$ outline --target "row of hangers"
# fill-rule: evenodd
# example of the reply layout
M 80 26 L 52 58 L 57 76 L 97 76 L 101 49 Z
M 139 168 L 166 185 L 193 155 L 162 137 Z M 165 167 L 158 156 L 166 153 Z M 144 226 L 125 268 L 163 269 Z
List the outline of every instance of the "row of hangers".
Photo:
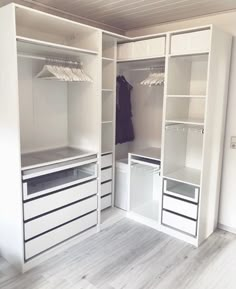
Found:
M 92 82 L 92 80 L 90 76 L 82 69 L 82 64 L 81 62 L 73 61 L 69 61 L 53 59 L 47 59 L 45 64 L 42 69 L 36 76 L 37 78 L 49 80 L 55 80 L 73 82 Z

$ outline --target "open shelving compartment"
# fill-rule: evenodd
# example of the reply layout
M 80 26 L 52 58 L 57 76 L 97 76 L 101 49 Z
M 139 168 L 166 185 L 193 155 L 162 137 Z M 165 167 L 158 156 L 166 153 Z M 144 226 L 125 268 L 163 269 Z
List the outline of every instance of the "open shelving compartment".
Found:
M 208 65 L 209 53 L 195 55 L 179 56 L 175 56 L 169 57 L 168 74 L 167 95 L 175 96 L 189 96 L 202 97 L 206 96 L 207 92 L 208 72 Z
M 98 153 L 99 149 L 99 136 L 98 132 L 99 126 L 99 114 L 95 107 L 100 104 L 96 96 L 98 84 L 98 76 L 96 72 L 96 68 L 99 64 L 98 56 L 84 51 L 78 52 L 71 54 L 69 50 L 53 45 L 48 46 L 36 42 L 32 45 L 31 41 L 24 41 L 17 39 L 18 65 L 18 75 L 19 97 L 20 119 L 21 152 L 24 157 L 31 153 L 40 152 L 42 157 L 44 150 L 46 155 L 48 151 L 60 148 L 64 151 L 64 154 L 57 154 L 59 158 L 65 159 L 70 158 L 71 151 L 70 148 L 74 148 L 78 149 L 78 157 L 84 155 L 83 151 L 85 152 Z M 82 65 L 85 72 L 92 78 L 93 82 L 68 82 L 53 80 L 48 80 L 36 78 L 36 76 L 46 63 L 48 59 L 53 59 L 79 61 Z
M 69 47 L 76 49 L 86 50 L 91 53 L 98 53 L 99 49 L 99 33 L 97 29 L 81 24 L 66 19 L 62 19 L 56 16 L 40 12 L 40 11 L 29 9 L 26 7 L 20 6 L 16 6 L 16 33 L 18 37 L 22 37 L 41 41 Z
M 163 169 L 163 174 L 164 178 L 175 180 L 184 183 L 192 185 L 199 187 L 201 182 L 202 160 L 203 147 L 204 133 L 204 126 L 197 125 L 177 124 L 172 125 L 167 124 L 165 130 L 166 128 L 165 137 L 165 149 Z

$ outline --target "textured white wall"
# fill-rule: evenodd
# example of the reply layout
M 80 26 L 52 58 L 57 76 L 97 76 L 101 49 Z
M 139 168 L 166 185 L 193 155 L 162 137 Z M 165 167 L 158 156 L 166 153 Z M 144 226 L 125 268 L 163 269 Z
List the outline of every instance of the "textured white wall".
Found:
M 236 11 L 222 14 L 219 14 L 206 17 L 197 18 L 189 20 L 181 21 L 143 28 L 138 30 L 134 30 L 127 32 L 127 36 L 137 36 L 165 32 L 185 28 L 210 24 L 214 24 L 218 27 L 234 35 L 233 43 L 230 78 L 228 103 L 227 118 L 225 140 L 222 181 L 221 194 L 221 199 L 219 221 L 220 225 L 236 233 L 236 150 L 230 149 L 230 142 L 231 136 L 236 136 L 236 20 Z

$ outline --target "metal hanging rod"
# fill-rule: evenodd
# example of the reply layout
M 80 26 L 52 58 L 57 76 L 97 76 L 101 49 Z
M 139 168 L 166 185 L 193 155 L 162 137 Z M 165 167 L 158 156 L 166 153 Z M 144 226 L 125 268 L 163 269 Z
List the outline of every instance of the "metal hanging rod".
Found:
M 166 130 L 170 130 L 183 131 L 183 132 L 187 130 L 194 131 L 192 132 L 197 132 L 203 134 L 204 134 L 204 127 L 195 125 L 181 124 L 173 124 L 169 125 L 166 125 L 165 128 Z
M 18 57 L 26 58 L 31 59 L 42 60 L 47 61 L 53 63 L 57 63 L 73 65 L 80 65 L 82 64 L 80 60 L 73 60 L 65 59 L 53 58 L 41 56 L 37 56 L 28 54 L 18 53 Z
M 119 69 L 123 72 L 126 71 L 150 71 L 154 70 L 161 69 L 165 68 L 165 65 L 159 65 L 161 66 L 156 66 L 141 68 L 129 68 L 121 69 L 123 68 Z

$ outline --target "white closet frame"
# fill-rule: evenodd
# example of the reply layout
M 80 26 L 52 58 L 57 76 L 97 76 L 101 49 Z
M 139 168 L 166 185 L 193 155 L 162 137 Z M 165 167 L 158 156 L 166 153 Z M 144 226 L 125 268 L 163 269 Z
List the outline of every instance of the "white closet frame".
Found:
M 37 43 L 41 53 L 45 53 L 45 46 L 47 46 L 46 52 L 51 51 L 57 56 L 69 56 L 74 57 L 79 53 L 98 56 L 99 60 L 97 75 L 100 80 L 97 86 L 97 95 L 101 104 L 98 108 L 99 119 L 102 120 L 102 45 L 102 36 L 106 35 L 114 39 L 114 43 L 119 42 L 135 42 L 142 40 L 159 38 L 164 36 L 166 40 L 165 46 L 166 70 L 166 76 L 167 84 L 169 79 L 168 67 L 170 59 L 175 55 L 170 55 L 170 39 L 172 35 L 179 35 L 194 31 L 199 31 L 209 28 L 212 32 L 208 71 L 210 77 L 207 92 L 207 103 L 205 113 L 205 137 L 203 151 L 203 167 L 200 187 L 201 193 L 198 236 L 198 240 L 161 225 L 161 231 L 197 246 L 213 232 L 216 227 L 218 218 L 218 206 L 220 186 L 221 167 L 223 151 L 224 132 L 227 97 L 227 86 L 229 75 L 231 36 L 222 32 L 211 25 L 147 36 L 131 38 L 95 28 L 55 16 L 16 4 L 10 4 L 0 8 L 0 17 L 1 21 L 0 30 L 1 43 L 0 48 L 0 61 L 2 68 L 0 74 L 0 89 L 1 93 L 0 102 L 0 173 L 1 179 L 0 202 L 0 254 L 21 271 L 25 271 L 35 266 L 44 260 L 67 248 L 81 240 L 99 231 L 101 221 L 100 217 L 101 202 L 98 202 L 98 223 L 97 227 L 80 236 L 74 238 L 50 250 L 26 264 L 24 260 L 23 239 L 23 223 L 21 169 L 21 161 L 18 87 L 17 56 L 17 39 L 23 47 L 25 42 L 32 44 L 31 50 Z M 56 36 L 49 39 L 43 33 L 39 33 L 38 39 L 29 39 L 35 37 L 23 29 L 17 36 L 16 9 L 20 9 L 31 18 L 36 13 L 41 16 L 50 18 L 50 22 L 54 28 L 61 22 L 61 29 L 65 24 L 73 26 L 76 32 L 74 35 L 70 34 L 63 44 Z M 98 120 L 97 128 L 99 132 L 98 140 L 99 144 L 97 151 L 98 157 L 98 181 L 101 181 L 102 129 L 102 122 Z M 162 149 L 162 166 L 164 162 L 165 148 L 165 133 L 167 85 L 164 96 L 165 100 L 164 105 Z M 115 169 L 115 103 L 114 101 L 112 145 L 113 161 L 112 165 Z M 86 31 L 91 31 L 91 36 L 80 45 L 76 41 L 76 36 L 86 35 Z M 176 51 L 175 57 L 192 54 L 202 54 L 204 51 L 193 51 L 184 53 Z M 112 86 L 115 93 L 116 77 L 115 73 Z M 98 186 L 98 196 L 100 201 L 101 193 L 101 186 Z M 216 70 L 215 65 L 221 59 L 221 66 Z M 219 79 L 222 81 L 220 86 L 215 85 Z M 139 57 L 144 60 L 151 57 Z M 226 76 L 222 79 L 222 70 Z M 114 185 L 114 169 L 113 171 L 113 187 Z M 162 172 L 162 179 L 166 176 Z M 114 44 L 114 52 L 116 49 L 116 44 Z M 192 43 L 197 43 L 195 38 Z M 113 59 L 116 60 L 116 52 Z M 215 108 L 216 98 L 218 101 Z M 178 50 L 181 51 L 181 44 Z M 191 41 L 189 47 L 191 51 Z M 214 166 L 210 166 L 213 161 Z M 42 21 L 41 25 L 46 24 Z M 151 59 L 156 58 L 152 55 Z M 29 19 L 29 28 L 31 23 Z

